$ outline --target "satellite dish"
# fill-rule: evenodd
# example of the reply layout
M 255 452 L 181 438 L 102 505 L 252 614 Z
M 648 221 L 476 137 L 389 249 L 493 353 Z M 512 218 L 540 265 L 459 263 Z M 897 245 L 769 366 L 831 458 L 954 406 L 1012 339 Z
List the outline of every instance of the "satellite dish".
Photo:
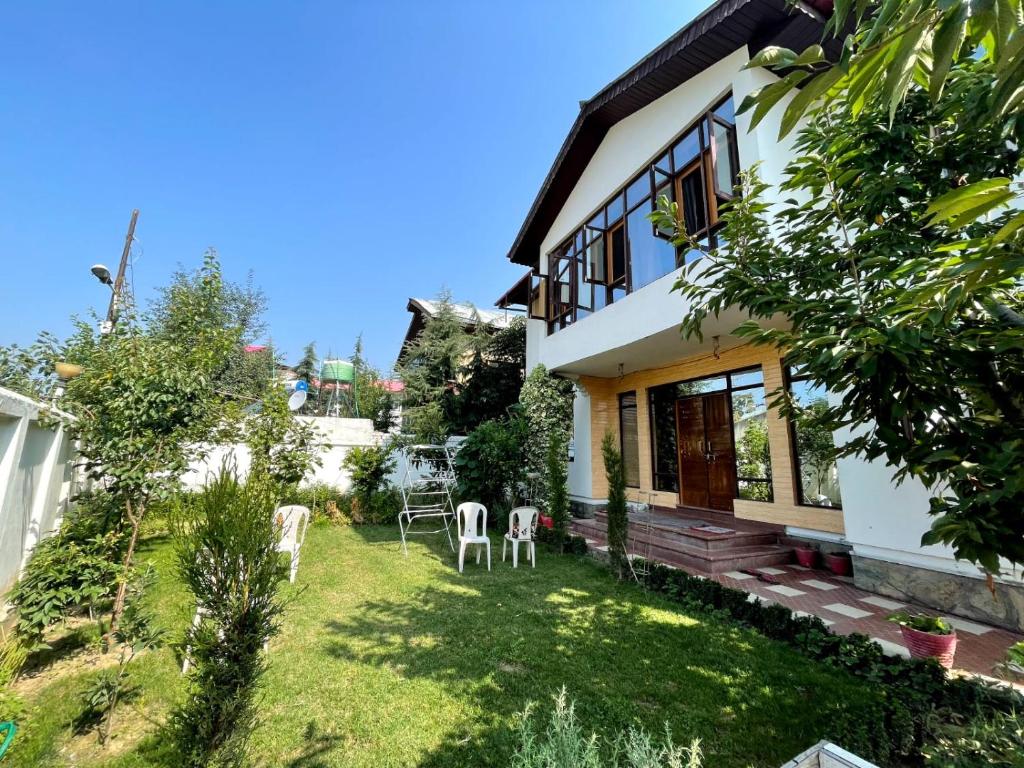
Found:
M 297 390 L 289 397 L 288 402 L 289 411 L 295 411 L 302 407 L 307 398 L 307 392 L 301 390 Z

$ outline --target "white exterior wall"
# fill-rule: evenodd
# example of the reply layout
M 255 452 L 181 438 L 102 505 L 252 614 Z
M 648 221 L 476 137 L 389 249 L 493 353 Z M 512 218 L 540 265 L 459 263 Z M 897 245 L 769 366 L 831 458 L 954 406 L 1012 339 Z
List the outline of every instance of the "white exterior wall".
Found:
M 611 128 L 581 176 L 542 242 L 538 256 L 541 272 L 547 272 L 547 254 L 573 232 L 617 189 L 656 157 L 688 125 L 731 90 L 737 107 L 751 91 L 778 78 L 764 69 L 742 70 L 749 57 L 744 46 Z M 680 270 L 663 277 L 556 334 L 546 335 L 544 321 L 529 320 L 527 366 L 543 362 L 549 369 L 610 376 L 609 365 L 623 364 L 625 372 L 651 367 L 697 352 L 702 345 L 680 340 L 677 327 L 687 308 L 682 298 L 671 290 Z M 790 154 L 778 141 L 778 129 L 787 99 L 782 100 L 752 133 L 748 114 L 737 116 L 737 142 L 741 169 L 761 162 L 761 176 L 768 184 L 777 184 Z M 725 316 L 706 334 L 726 337 L 741 317 Z M 625 349 L 642 339 L 648 342 L 646 349 Z M 622 359 L 612 360 L 610 350 L 622 350 Z
M 568 464 L 568 485 L 570 496 L 577 499 L 590 501 L 592 496 L 592 457 L 590 448 L 591 442 L 590 401 L 589 396 L 582 388 L 576 386 L 573 405 L 573 422 L 574 460 Z
M 611 128 L 579 179 L 545 237 L 538 252 L 540 272 L 547 273 L 547 255 L 586 220 L 615 191 L 658 156 L 676 135 L 731 89 L 737 107 L 751 91 L 778 79 L 766 69 L 742 70 L 749 57 L 746 48 L 741 48 Z M 608 376 L 656 367 L 708 349 L 708 345 L 681 341 L 677 327 L 688 308 L 681 297 L 671 291 L 679 269 L 554 334 L 547 335 L 544 320 L 528 320 L 527 359 L 528 369 L 539 363 L 563 373 Z M 920 538 L 931 525 L 928 500 L 931 494 L 920 482 L 909 480 L 898 486 L 892 481 L 893 467 L 849 457 L 839 463 L 846 536 L 789 528 L 792 534 L 852 545 L 854 552 L 865 557 L 979 578 L 978 568 L 956 562 L 949 547 L 942 546 L 921 547 Z M 749 114 L 737 116 L 737 140 L 740 165 L 744 170 L 759 162 L 761 179 L 776 188 L 792 155 L 791 144 L 795 131 L 781 145 L 778 138 L 782 115 L 792 96 L 788 96 L 775 106 L 753 132 L 749 132 Z M 569 471 L 570 493 L 576 498 L 590 499 L 590 462 L 599 458 L 590 456 L 588 399 L 577 392 L 574 408 L 576 458 Z M 705 338 L 720 334 L 722 348 L 736 342 L 728 333 L 742 318 L 738 315 L 724 315 L 705 324 Z M 848 435 L 836 434 L 837 441 L 846 442 Z M 1019 576 L 1005 579 L 1020 584 Z
M 327 417 L 311 417 L 299 416 L 299 420 L 314 425 L 318 431 L 319 456 L 322 463 L 302 481 L 301 485 L 326 484 L 334 487 L 343 492 L 347 491 L 351 483 L 350 473 L 342 468 L 342 461 L 352 447 L 377 445 L 387 436 L 381 433 L 374 432 L 372 421 L 368 419 L 351 419 Z M 182 478 L 182 485 L 189 490 L 197 490 L 205 485 L 208 477 L 218 471 L 225 460 L 233 461 L 240 476 L 247 476 L 251 463 L 251 456 L 248 448 L 243 442 L 229 446 L 219 446 L 211 450 L 202 461 L 193 462 L 188 471 Z
M 63 428 L 59 423 L 43 425 L 39 417 L 46 408 L 43 404 L 4 388 L 0 388 L 0 593 L 6 592 L 14 583 L 36 544 L 58 528 L 74 488 L 74 446 L 69 443 Z M 63 418 L 72 418 L 66 414 L 58 414 Z

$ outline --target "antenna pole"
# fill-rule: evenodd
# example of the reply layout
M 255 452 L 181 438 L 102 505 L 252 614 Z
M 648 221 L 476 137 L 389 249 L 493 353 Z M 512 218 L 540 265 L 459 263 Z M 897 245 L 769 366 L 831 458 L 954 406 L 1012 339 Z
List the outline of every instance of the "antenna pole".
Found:
M 113 288 L 106 319 L 106 327 L 112 330 L 118 318 L 122 294 L 124 286 L 124 280 L 132 242 L 139 213 L 139 209 L 134 209 L 132 213 L 126 236 L 123 250 Z

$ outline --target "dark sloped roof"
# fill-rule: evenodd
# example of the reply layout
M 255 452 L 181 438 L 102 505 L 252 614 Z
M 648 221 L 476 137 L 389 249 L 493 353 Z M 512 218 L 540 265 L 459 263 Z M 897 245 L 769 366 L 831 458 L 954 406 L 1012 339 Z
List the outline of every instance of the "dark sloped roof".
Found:
M 784 0 L 718 0 L 712 6 L 583 105 L 537 195 L 508 255 L 511 261 L 528 267 L 536 264 L 540 244 L 572 190 L 610 128 L 618 122 L 646 106 L 744 45 L 749 45 L 752 54 L 770 45 L 779 45 L 798 50 L 821 40 L 824 18 L 807 3 Z

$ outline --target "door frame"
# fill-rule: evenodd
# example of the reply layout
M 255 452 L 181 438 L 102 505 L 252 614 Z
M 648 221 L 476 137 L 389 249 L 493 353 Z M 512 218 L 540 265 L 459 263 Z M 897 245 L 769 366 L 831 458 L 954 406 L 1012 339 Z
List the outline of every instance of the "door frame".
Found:
M 674 407 L 676 427 L 677 473 L 679 488 L 677 499 L 677 503 L 682 506 L 694 507 L 724 514 L 735 514 L 734 502 L 738 497 L 739 490 L 738 481 L 738 467 L 735 446 L 735 430 L 732 391 L 731 387 L 723 390 L 687 395 L 676 398 Z M 710 479 L 706 490 L 707 505 L 701 505 L 683 504 L 684 483 L 683 478 L 683 467 L 679 452 L 682 445 L 681 415 L 680 404 L 685 401 L 699 399 L 701 403 L 701 408 L 703 413 L 705 399 L 711 397 L 722 397 L 726 398 L 729 417 L 729 438 L 733 447 L 732 456 L 732 495 L 729 501 L 729 509 L 721 509 L 710 506 Z M 707 431 L 706 418 L 702 418 L 702 424 L 704 431 L 704 438 L 702 444 L 707 445 Z M 707 462 L 705 462 L 705 471 L 707 471 Z

